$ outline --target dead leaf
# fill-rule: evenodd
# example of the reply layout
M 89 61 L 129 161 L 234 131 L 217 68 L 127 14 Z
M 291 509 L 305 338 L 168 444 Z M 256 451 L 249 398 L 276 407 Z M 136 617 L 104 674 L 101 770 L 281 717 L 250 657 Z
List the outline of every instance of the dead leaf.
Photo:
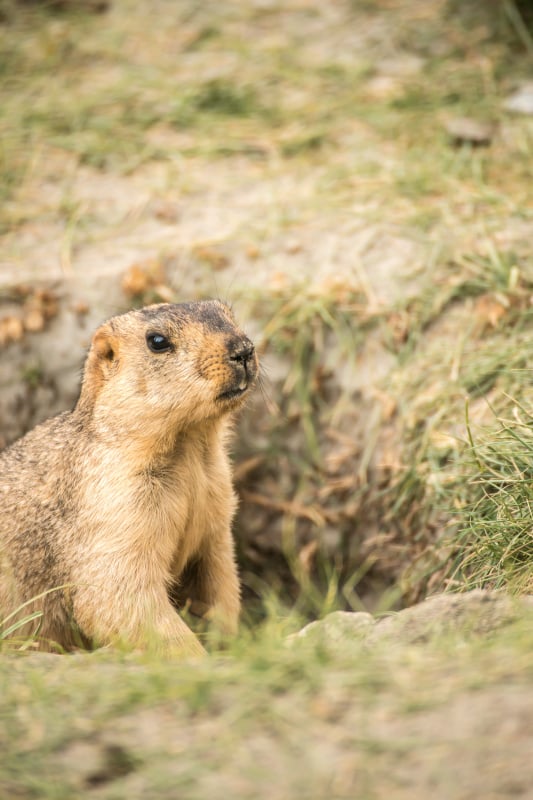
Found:
M 24 325 L 21 319 L 18 317 L 12 315 L 0 319 L 0 346 L 2 346 L 19 341 L 24 337 Z
M 480 333 L 484 332 L 487 328 L 496 328 L 505 315 L 509 306 L 509 302 L 503 297 L 497 296 L 493 294 L 485 294 L 476 299 L 474 308 L 475 322 L 476 331 Z
M 89 311 L 89 306 L 86 302 L 82 301 L 75 301 L 71 307 L 73 312 L 78 316 L 85 316 Z
M 129 298 L 140 299 L 150 302 L 160 301 L 169 302 L 173 301 L 174 294 L 172 290 L 167 284 L 163 265 L 157 259 L 150 259 L 143 262 L 135 263 L 127 270 L 122 279 L 122 288 L 124 292 Z
M 192 250 L 192 254 L 195 258 L 208 264 L 216 271 L 226 268 L 229 264 L 229 260 L 226 255 L 212 245 L 204 244 L 198 244 L 193 246 Z
M 42 331 L 45 326 L 45 317 L 42 311 L 37 308 L 32 308 L 24 315 L 24 328 L 29 332 L 33 333 Z

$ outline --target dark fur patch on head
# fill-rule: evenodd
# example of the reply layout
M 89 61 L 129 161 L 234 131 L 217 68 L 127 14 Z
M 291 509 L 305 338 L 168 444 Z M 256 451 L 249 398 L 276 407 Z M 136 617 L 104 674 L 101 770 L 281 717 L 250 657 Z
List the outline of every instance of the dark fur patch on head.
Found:
M 234 332 L 236 326 L 232 319 L 230 310 L 219 301 L 208 300 L 204 301 L 175 304 L 163 304 L 156 306 L 150 306 L 142 309 L 138 312 L 146 321 L 154 324 L 167 322 L 179 327 L 184 323 L 194 322 L 202 324 L 208 329 L 214 332 Z
M 231 312 L 218 301 L 203 301 L 205 302 L 186 304 L 188 313 L 211 330 L 215 332 L 233 332 L 236 326 L 231 316 Z

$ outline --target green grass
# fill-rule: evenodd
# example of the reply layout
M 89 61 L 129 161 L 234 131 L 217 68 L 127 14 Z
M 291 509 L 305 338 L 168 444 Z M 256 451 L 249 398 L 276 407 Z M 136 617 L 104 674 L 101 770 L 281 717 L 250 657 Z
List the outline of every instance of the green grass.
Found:
M 6 77 L 1 92 L 0 128 L 4 144 L 0 159 L 0 192 L 8 200 L 28 170 L 34 149 L 56 147 L 72 152 L 83 162 L 99 169 L 132 170 L 149 160 L 171 158 L 172 150 L 151 145 L 147 134 L 153 127 L 166 125 L 179 131 L 192 130 L 196 136 L 186 149 L 191 153 L 231 154 L 266 135 L 284 158 L 315 153 L 334 140 L 349 119 L 366 123 L 378 146 L 397 141 L 406 151 L 405 171 L 395 179 L 398 193 L 412 199 L 442 194 L 442 177 L 448 174 L 449 149 L 442 128 L 442 114 L 447 111 L 497 121 L 501 118 L 501 102 L 508 75 L 516 81 L 517 71 L 527 58 L 519 49 L 512 59 L 514 42 L 504 50 L 487 28 L 483 42 L 483 10 L 478 8 L 481 24 L 477 32 L 487 50 L 490 71 L 471 55 L 471 32 L 462 28 L 452 14 L 438 32 L 427 19 L 424 26 L 411 27 L 408 17 L 395 30 L 399 45 L 412 52 L 426 52 L 419 40 L 423 28 L 431 44 L 438 38 L 457 51 L 440 56 L 424 53 L 429 62 L 420 74 L 405 77 L 394 97 L 368 101 L 367 82 L 375 72 L 375 65 L 364 56 L 347 66 L 321 57 L 314 63 L 301 56 L 297 29 L 288 33 L 285 42 L 276 45 L 235 36 L 230 15 L 210 16 L 186 4 L 181 10 L 166 8 L 167 24 L 177 39 L 168 38 L 168 51 L 149 51 L 152 58 L 139 59 L 129 28 L 106 30 L 106 15 L 63 14 L 59 16 L 26 6 L 9 16 L 0 48 L 0 68 Z M 532 146 L 521 157 L 511 143 L 490 166 L 496 185 L 500 176 L 526 170 Z M 204 78 L 185 68 L 192 53 L 200 56 L 202 63 L 232 54 L 236 63 L 227 75 Z M 356 27 L 365 8 L 355 8 L 350 24 Z M 293 110 L 291 97 L 296 90 L 303 99 Z M 263 11 L 256 10 L 256 24 L 261 25 Z M 380 13 L 380 3 L 375 3 L 373 13 Z M 292 132 L 297 121 L 302 133 Z
M 454 585 L 469 588 L 482 586 L 498 588 L 506 587 L 518 593 L 533 593 L 533 539 L 531 522 L 533 507 L 532 475 L 533 435 L 532 413 L 514 403 L 511 419 L 499 419 L 497 429 L 477 439 L 471 438 L 466 460 L 465 481 L 462 490 L 458 488 L 457 501 L 460 509 L 454 524 L 458 527 L 451 541 L 456 552 L 454 568 L 450 570 L 450 579 Z
M 139 656 L 122 656 L 108 652 L 70 657 L 14 657 L 0 661 L 0 789 L 5 796 L 69 798 L 99 786 L 105 797 L 142 796 L 185 797 L 270 796 L 272 791 L 299 797 L 352 797 L 355 777 L 364 778 L 369 797 L 383 797 L 382 782 L 391 793 L 402 784 L 400 764 L 416 759 L 420 766 L 406 780 L 413 797 L 422 797 L 431 779 L 440 785 L 447 780 L 444 768 L 426 771 L 432 762 L 432 743 L 421 733 L 444 721 L 451 705 L 461 698 L 468 716 L 470 703 L 497 692 L 501 702 L 531 681 L 531 629 L 519 623 L 483 642 L 462 633 L 416 646 L 379 647 L 365 652 L 357 642 L 333 650 L 305 642 L 287 649 L 282 643 L 280 625 L 272 619 L 260 631 L 242 638 L 231 651 L 194 665 L 170 663 Z M 461 739 L 465 760 L 473 750 L 489 746 L 482 737 L 476 741 L 468 723 Z M 444 735 L 441 747 L 451 757 L 457 744 Z M 499 751 L 507 758 L 509 744 L 503 735 Z M 320 755 L 334 747 L 337 754 L 335 762 Z M 346 776 L 339 781 L 339 763 Z
M 332 596 L 335 607 L 360 609 L 362 597 L 379 588 L 386 609 L 401 599 L 406 603 L 436 588 L 511 585 L 514 591 L 530 587 L 533 553 L 526 533 L 531 505 L 524 478 L 523 513 L 512 529 L 507 524 L 507 473 L 517 465 L 510 458 L 509 442 L 519 449 L 522 432 L 507 424 L 507 441 L 499 435 L 492 446 L 495 453 L 501 445 L 501 493 L 491 486 L 490 501 L 481 502 L 478 494 L 486 489 L 471 455 L 464 415 L 465 398 L 476 406 L 474 438 L 481 435 L 481 426 L 498 425 L 492 415 L 512 415 L 515 396 L 527 404 L 532 359 L 531 268 L 527 255 L 497 249 L 489 239 L 478 253 L 462 254 L 460 260 L 429 272 L 416 297 L 377 314 L 370 309 L 364 292 L 339 288 L 314 297 L 307 288 L 290 287 L 269 307 L 262 301 L 261 312 L 268 320 L 263 328 L 266 351 L 290 359 L 277 411 L 261 425 L 269 446 L 262 451 L 262 462 L 245 488 L 261 494 L 257 511 L 266 529 L 278 531 L 285 565 L 282 578 L 275 566 L 272 578 L 279 593 L 310 619 L 317 614 L 321 597 Z M 374 458 L 382 443 L 383 412 L 362 406 L 358 394 L 340 389 L 332 377 L 340 364 L 356 372 L 370 334 L 392 353 L 397 362 L 381 391 L 396 402 L 395 414 L 397 466 L 381 470 Z M 353 541 L 364 537 L 370 519 L 384 539 L 376 550 L 354 549 Z M 336 469 L 329 468 L 336 443 L 330 431 L 338 431 L 352 449 Z M 317 542 L 317 554 L 304 569 L 301 560 L 309 539 Z M 399 314 L 406 322 L 405 336 L 397 340 L 389 327 Z M 281 463 L 285 493 L 295 504 L 279 504 L 278 485 Z M 525 473 L 528 450 L 519 460 Z M 335 527 L 335 548 L 327 541 Z M 445 334 L 433 333 L 442 325 Z M 505 549 L 516 547 L 516 556 Z

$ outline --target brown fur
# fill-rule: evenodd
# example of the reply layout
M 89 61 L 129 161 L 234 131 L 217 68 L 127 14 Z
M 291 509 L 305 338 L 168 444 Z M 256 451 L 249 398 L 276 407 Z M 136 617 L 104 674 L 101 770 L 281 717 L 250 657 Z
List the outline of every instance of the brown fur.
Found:
M 240 605 L 238 581 L 230 528 L 235 506 L 226 441 L 232 417 L 253 384 L 258 364 L 251 343 L 237 327 L 228 308 L 215 300 L 181 305 L 161 304 L 114 317 L 96 331 L 86 363 L 80 397 L 75 408 L 40 425 L 0 454 L 0 622 L 25 602 L 46 591 L 53 590 L 18 613 L 21 617 L 35 608 L 43 610 L 39 639 L 42 647 L 54 641 L 64 649 L 125 641 L 141 647 L 153 639 L 166 649 L 195 654 L 202 652 L 201 644 L 176 611 L 177 601 L 192 600 L 227 632 L 236 632 Z M 146 338 L 149 333 L 162 333 L 173 346 L 170 352 L 150 352 Z

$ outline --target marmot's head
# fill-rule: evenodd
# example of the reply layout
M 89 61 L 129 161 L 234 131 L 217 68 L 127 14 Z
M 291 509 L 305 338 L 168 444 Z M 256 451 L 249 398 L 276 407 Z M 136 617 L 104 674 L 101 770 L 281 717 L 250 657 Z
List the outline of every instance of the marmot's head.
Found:
M 258 363 L 253 344 L 237 326 L 229 308 L 219 301 L 212 300 L 190 303 L 153 305 L 112 318 L 95 332 L 87 360 L 79 406 L 90 407 L 99 424 L 110 430 L 122 425 L 124 432 L 146 429 L 148 435 L 155 434 L 157 429 L 188 427 L 206 420 L 220 417 L 238 409 L 253 385 L 258 372 Z

